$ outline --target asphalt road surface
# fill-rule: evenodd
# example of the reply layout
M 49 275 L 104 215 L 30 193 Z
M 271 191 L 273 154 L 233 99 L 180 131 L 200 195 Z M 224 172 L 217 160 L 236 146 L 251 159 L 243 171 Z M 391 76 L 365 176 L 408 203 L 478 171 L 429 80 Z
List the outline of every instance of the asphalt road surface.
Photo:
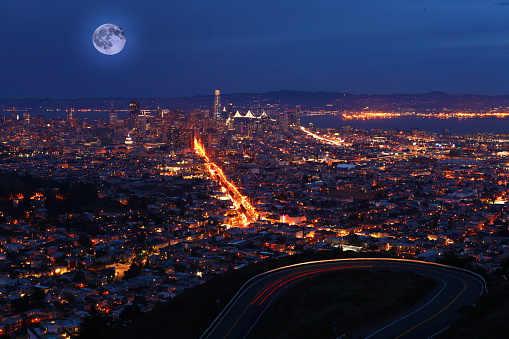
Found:
M 474 306 L 478 298 L 485 290 L 485 282 L 481 277 L 467 271 L 446 266 L 409 260 L 395 259 L 342 259 L 338 260 L 319 261 L 294 265 L 266 272 L 253 278 L 244 285 L 202 336 L 201 339 L 230 338 L 249 338 L 251 331 L 259 324 L 262 317 L 270 313 L 270 309 L 281 295 L 303 280 L 323 273 L 344 270 L 360 269 L 369 270 L 378 270 L 411 271 L 417 274 L 429 276 L 437 280 L 437 285 L 423 300 L 401 314 L 366 330 L 357 333 L 353 338 L 368 338 L 372 339 L 389 338 L 432 338 L 449 327 L 451 323 L 462 315 L 458 311 L 465 306 Z M 340 337 L 342 329 L 335 329 Z

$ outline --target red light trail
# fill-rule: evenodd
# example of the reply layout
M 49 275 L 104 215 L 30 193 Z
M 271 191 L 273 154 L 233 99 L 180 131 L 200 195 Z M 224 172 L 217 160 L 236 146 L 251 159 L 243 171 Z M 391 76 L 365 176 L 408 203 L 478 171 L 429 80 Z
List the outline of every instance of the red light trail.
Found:
M 252 305 L 254 305 L 262 295 L 263 295 L 275 285 L 279 283 L 279 285 L 277 286 L 271 291 L 267 294 L 263 300 L 262 299 L 258 305 L 259 306 L 261 306 L 266 299 L 277 290 L 282 286 L 296 279 L 300 278 L 304 276 L 323 272 L 344 269 L 346 269 L 362 267 L 372 267 L 370 266 L 351 266 L 347 267 L 344 267 L 327 269 L 317 270 L 298 275 L 292 278 L 285 277 L 275 282 L 264 290 L 258 295 L 256 299 L 255 298 L 251 304 Z M 282 282 L 282 281 L 286 279 L 288 279 L 286 281 Z

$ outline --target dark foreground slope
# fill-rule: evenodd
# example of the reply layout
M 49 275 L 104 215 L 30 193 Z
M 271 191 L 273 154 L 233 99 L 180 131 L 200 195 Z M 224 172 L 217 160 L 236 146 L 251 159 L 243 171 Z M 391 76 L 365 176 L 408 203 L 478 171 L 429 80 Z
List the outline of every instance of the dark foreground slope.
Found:
M 144 315 L 125 330 L 118 338 L 129 339 L 148 337 L 197 338 L 202 334 L 247 280 L 256 275 L 271 269 L 296 263 L 317 260 L 356 257 L 361 256 L 351 252 L 339 252 L 306 253 L 282 258 L 258 264 L 238 270 L 229 271 L 225 274 L 214 278 L 204 284 L 187 290 L 166 303 L 157 305 L 152 311 Z M 362 257 L 380 257 L 380 255 L 363 253 Z
M 465 314 L 438 338 L 446 338 L 481 339 L 488 338 L 492 339 L 505 338 L 509 337 L 508 331 L 509 327 L 509 282 L 503 278 L 498 276 L 492 276 L 487 279 L 489 293 L 485 295 L 481 296 L 475 308 L 465 310 Z
M 412 272 L 370 271 L 359 270 L 336 272 L 309 279 L 290 290 L 279 300 L 271 313 L 264 322 L 254 330 L 254 339 L 271 338 L 336 338 L 344 334 L 348 336 L 364 328 L 368 328 L 374 325 L 401 313 L 425 297 L 436 284 L 434 278 L 418 275 Z

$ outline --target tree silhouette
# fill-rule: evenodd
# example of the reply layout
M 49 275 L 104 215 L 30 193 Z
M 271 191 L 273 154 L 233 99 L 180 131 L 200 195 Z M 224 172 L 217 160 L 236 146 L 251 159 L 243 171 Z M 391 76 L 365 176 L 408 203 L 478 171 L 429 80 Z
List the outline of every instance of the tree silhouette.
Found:
M 121 328 L 120 324 L 116 322 L 109 316 L 105 314 L 100 313 L 94 308 L 91 309 L 90 315 L 86 316 L 80 326 L 79 332 L 77 338 L 82 339 L 107 339 L 114 338 L 119 332 Z

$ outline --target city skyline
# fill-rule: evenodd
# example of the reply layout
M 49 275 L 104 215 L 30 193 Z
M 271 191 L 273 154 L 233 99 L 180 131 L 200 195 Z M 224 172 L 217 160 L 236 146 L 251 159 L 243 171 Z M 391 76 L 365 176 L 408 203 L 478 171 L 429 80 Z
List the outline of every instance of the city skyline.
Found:
M 93 339 L 106 332 L 106 338 L 138 338 L 153 333 L 167 333 L 166 324 L 143 325 L 143 319 L 161 316 L 179 320 L 169 324 L 175 337 L 221 336 L 242 337 L 258 325 L 248 320 L 257 318 L 280 292 L 282 286 L 332 270 L 353 269 L 351 260 L 342 265 L 341 258 L 355 258 L 355 268 L 374 270 L 369 257 L 391 257 L 375 264 L 381 269 L 394 267 L 396 261 L 415 274 L 434 268 L 444 274 L 443 278 L 463 281 L 465 285 L 447 283 L 451 288 L 415 316 L 422 322 L 439 303 L 448 304 L 453 312 L 435 313 L 434 322 L 422 327 L 414 325 L 415 318 L 386 328 L 382 337 L 396 337 L 388 333 L 427 332 L 426 338 L 440 332 L 460 316 L 456 311 L 474 303 L 484 290 L 492 290 L 490 285 L 508 271 L 507 236 L 509 192 L 507 169 L 509 135 L 489 133 L 458 133 L 444 129 L 438 134 L 417 129 L 361 129 L 349 126 L 319 128 L 317 115 L 301 121 L 299 105 L 273 116 L 234 113 L 229 104 L 227 115 L 212 114 L 211 105 L 220 98 L 210 96 L 209 108 L 185 112 L 179 109 L 144 110 L 143 102 L 133 100 L 120 118 L 111 104 L 106 119 L 81 118 L 70 110 L 63 119 L 14 112 L 3 120 L 0 147 L 0 271 L 3 275 L 2 301 L 6 303 L 0 333 L 16 334 L 26 330 L 31 337 L 43 339 L 60 332 Z M 235 271 L 245 277 L 246 270 L 259 270 L 256 264 L 278 258 L 277 264 L 307 262 L 300 271 L 280 276 L 249 289 L 248 304 L 231 302 L 246 311 L 209 323 L 221 308 L 228 307 L 232 292 L 238 289 Z M 364 328 L 371 334 L 381 330 L 352 321 L 351 312 L 340 311 L 333 326 L 343 333 L 352 334 Z M 202 284 L 216 299 L 204 298 L 203 306 L 180 306 L 171 300 L 177 295 L 196 297 L 203 290 L 183 291 Z M 424 296 L 435 285 L 431 278 L 428 287 L 410 282 L 414 291 L 402 299 L 401 312 L 417 292 Z M 435 262 L 485 271 L 487 284 L 473 272 L 467 284 L 467 271 L 436 266 Z M 383 320 L 376 301 L 358 305 L 378 322 Z M 356 282 L 369 282 L 370 286 L 361 291 L 379 294 L 380 279 L 355 276 Z M 401 288 L 389 274 L 379 271 L 378 276 L 391 279 L 393 293 Z M 98 327 L 93 324 L 97 316 L 109 320 L 111 325 Z M 220 293 L 214 286 L 219 276 L 225 293 Z M 341 259 L 334 264 L 316 262 L 326 258 Z M 325 303 L 320 302 L 322 312 L 330 312 Z M 331 329 L 330 322 L 318 327 Z M 184 323 L 188 320 L 193 322 L 192 329 Z
M 0 92 L 0 98 L 151 97 L 174 97 L 207 94 L 220 87 L 223 93 L 248 92 L 262 92 L 285 89 L 317 91 L 349 92 L 358 94 L 421 93 L 436 90 L 452 93 L 471 93 L 496 95 L 509 93 L 508 72 L 504 64 L 509 55 L 506 32 L 509 27 L 506 18 L 509 8 L 505 2 L 449 1 L 407 1 L 395 0 L 382 2 L 367 1 L 321 1 L 310 6 L 304 1 L 281 1 L 204 3 L 197 1 L 175 4 L 152 1 L 142 4 L 126 0 L 122 5 L 92 1 L 82 4 L 68 3 L 55 8 L 34 1 L 2 4 L 5 12 L 10 13 L 0 25 L 5 39 L 1 60 L 7 65 Z M 103 55 L 96 51 L 92 43 L 94 29 L 105 23 L 117 24 L 126 32 L 127 42 L 123 51 L 116 56 Z
M 0 338 L 61 339 L 216 338 L 401 338 L 505 337 L 509 293 L 509 69 L 508 2 L 468 0 L 266 0 L 108 1 L 66 2 L 26 0 L 3 2 L 0 103 Z

